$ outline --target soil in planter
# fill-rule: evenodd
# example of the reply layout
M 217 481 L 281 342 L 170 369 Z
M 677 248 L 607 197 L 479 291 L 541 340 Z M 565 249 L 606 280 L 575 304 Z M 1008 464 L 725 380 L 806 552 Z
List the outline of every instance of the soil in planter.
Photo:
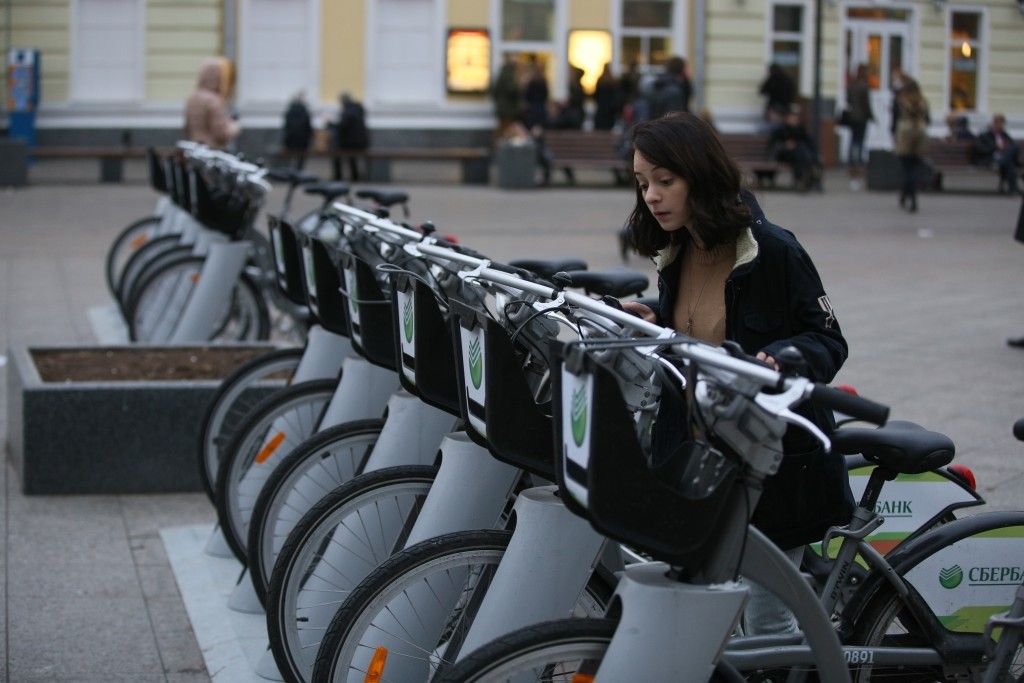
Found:
M 94 349 L 59 350 L 35 349 L 30 352 L 41 378 L 45 382 L 150 381 L 222 379 L 244 362 L 268 352 L 270 348 L 243 348 L 187 347 L 186 348 Z

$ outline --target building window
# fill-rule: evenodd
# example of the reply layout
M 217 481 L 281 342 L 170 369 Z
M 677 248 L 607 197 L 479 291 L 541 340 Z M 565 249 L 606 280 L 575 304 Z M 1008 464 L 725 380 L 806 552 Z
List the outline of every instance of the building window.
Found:
M 654 67 L 662 65 L 673 53 L 672 37 L 673 23 L 673 0 L 622 0 L 622 13 L 619 57 L 620 67 L 624 69 L 636 63 L 641 71 L 650 71 Z
M 142 100 L 142 79 L 144 20 L 142 0 L 76 0 L 73 4 L 73 31 L 71 43 L 70 98 L 75 101 L 126 102 Z
M 804 89 L 804 62 L 808 53 L 805 26 L 807 18 L 807 7 L 802 3 L 793 3 L 779 2 L 771 5 L 770 14 L 769 50 L 768 61 L 781 67 L 784 72 L 791 77 L 799 88 Z
M 240 57 L 239 80 L 239 99 L 245 102 L 263 102 L 279 104 L 300 92 L 312 100 L 317 97 L 313 57 L 316 43 L 317 28 L 313 19 L 312 0 L 243 0 L 241 6 L 239 52 Z
M 467 94 L 486 93 L 490 84 L 490 60 L 491 44 L 489 32 L 485 29 L 449 29 L 447 43 L 446 86 L 448 93 L 459 94 Z
M 955 10 L 950 12 L 950 26 L 947 50 L 949 55 L 948 92 L 948 106 L 951 111 L 978 110 L 979 92 L 979 75 L 981 71 L 982 53 L 982 43 L 981 36 L 983 21 L 982 12 Z
M 553 0 L 503 0 L 502 17 L 502 39 L 511 42 L 530 41 L 549 42 L 553 39 L 554 7 Z

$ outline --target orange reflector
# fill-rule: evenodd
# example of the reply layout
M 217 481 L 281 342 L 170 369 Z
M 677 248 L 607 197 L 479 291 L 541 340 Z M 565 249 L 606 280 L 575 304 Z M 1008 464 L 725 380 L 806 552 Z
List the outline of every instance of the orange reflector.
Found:
M 139 235 L 134 238 L 130 241 L 130 245 L 132 249 L 137 249 L 144 245 L 148 240 L 148 235 Z
M 377 647 L 368 667 L 367 672 L 364 678 L 364 683 L 379 683 L 382 679 L 383 674 L 388 654 L 388 649 L 384 647 Z
M 200 279 L 200 273 L 193 273 L 190 277 L 192 283 L 197 283 Z
M 284 440 L 286 436 L 284 432 L 279 432 L 268 442 L 255 458 L 256 463 L 260 464 L 269 459 Z
M 574 673 L 571 683 L 594 683 L 594 676 L 592 675 L 580 673 Z

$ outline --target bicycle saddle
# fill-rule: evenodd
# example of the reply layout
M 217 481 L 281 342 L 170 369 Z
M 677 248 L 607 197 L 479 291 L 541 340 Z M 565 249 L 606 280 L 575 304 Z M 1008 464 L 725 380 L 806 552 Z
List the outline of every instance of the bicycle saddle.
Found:
M 949 464 L 954 458 L 955 446 L 949 437 L 908 421 L 891 421 L 879 429 L 855 428 L 841 428 L 831 435 L 833 448 L 843 454 L 861 454 L 869 461 L 898 473 L 914 474 L 926 472 Z
M 331 182 L 316 182 L 305 186 L 303 191 L 307 194 L 322 196 L 326 202 L 342 196 L 350 194 L 350 187 L 348 183 L 340 181 L 333 181 Z
M 372 200 L 382 207 L 389 208 L 394 205 L 399 204 L 404 204 L 408 202 L 408 193 L 399 191 L 385 191 L 370 189 L 362 189 L 355 192 L 357 197 Z
M 566 259 L 549 260 L 531 259 L 518 259 L 509 262 L 509 265 L 518 268 L 528 271 L 542 278 L 549 278 L 558 272 L 565 271 L 583 271 L 587 270 L 588 266 L 584 260 L 568 258 Z
M 588 294 L 609 295 L 617 298 L 630 295 L 638 295 L 647 289 L 649 282 L 646 276 L 635 271 L 624 270 L 606 271 L 602 272 L 594 271 L 573 270 L 566 273 L 571 279 L 571 286 L 584 289 Z
M 315 174 L 289 167 L 273 167 L 268 170 L 267 175 L 271 180 L 288 183 L 294 185 L 306 185 L 312 183 L 317 182 L 318 178 Z

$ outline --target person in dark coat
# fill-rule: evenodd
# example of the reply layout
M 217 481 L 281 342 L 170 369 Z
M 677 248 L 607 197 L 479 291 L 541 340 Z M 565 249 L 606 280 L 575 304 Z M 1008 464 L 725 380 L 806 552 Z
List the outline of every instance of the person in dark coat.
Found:
M 784 123 L 773 130 L 769 140 L 769 149 L 775 160 L 791 165 L 797 186 L 804 190 L 810 189 L 815 181 L 815 170 L 817 162 L 817 156 L 813 141 L 801 122 L 799 109 L 794 106 L 785 118 Z
M 611 69 L 611 63 L 605 65 L 595 87 L 594 96 L 596 106 L 594 118 L 594 130 L 611 130 L 617 121 L 621 112 L 622 102 L 619 84 L 612 74 Z
M 523 98 L 525 105 L 524 125 L 528 130 L 536 127 L 545 128 L 548 124 L 548 116 L 547 111 L 549 96 L 549 90 L 546 78 L 541 67 L 535 58 L 531 58 L 528 80 L 523 91 Z
M 989 127 L 979 135 L 975 142 L 975 153 L 980 162 L 997 168 L 999 172 L 999 192 L 1013 194 L 1018 193 L 1018 177 L 1020 173 L 1020 149 L 1018 144 L 1005 129 L 1006 117 L 1001 114 L 995 114 Z
M 491 96 L 494 102 L 495 112 L 498 123 L 496 137 L 501 138 L 506 137 L 519 116 L 520 94 L 516 66 L 511 56 L 506 54 L 505 60 L 497 76 L 491 89 Z
M 686 61 L 682 57 L 674 56 L 668 59 L 665 64 L 664 73 L 655 80 L 652 87 L 650 117 L 656 118 L 672 112 L 684 111 L 688 113 L 692 90 L 692 85 L 686 73 Z
M 862 63 L 858 65 L 855 77 L 848 85 L 846 96 L 849 125 L 851 136 L 849 146 L 848 161 L 851 179 L 851 184 L 854 189 L 859 189 L 859 178 L 866 161 L 866 156 L 864 146 L 867 129 L 869 122 L 874 120 L 870 99 L 870 86 L 868 80 L 868 66 Z
M 806 376 L 817 382 L 831 382 L 849 353 L 827 293 L 811 259 L 792 233 L 769 222 L 750 194 L 741 194 L 741 173 L 709 125 L 692 114 L 679 113 L 637 125 L 632 136 L 637 202 L 627 222 L 632 245 L 640 254 L 654 258 L 658 268 L 659 303 L 656 311 L 638 302 L 622 303 L 628 311 L 714 345 L 729 340 L 771 366 L 784 347 L 796 347 L 806 362 Z M 821 539 L 830 526 L 847 522 L 854 505 L 842 455 L 827 452 L 812 435 L 790 426 L 782 441 L 785 456 L 777 474 L 767 480 L 752 522 L 798 563 L 804 545 Z M 795 632 L 796 622 L 780 600 L 754 585 L 746 616 L 747 633 Z M 666 401 L 664 391 L 652 442 L 655 458 L 674 451 L 685 437 L 685 419 L 679 399 Z M 829 411 L 806 404 L 796 409 L 827 433 L 835 426 Z
M 773 63 L 769 65 L 767 76 L 760 85 L 759 92 L 765 98 L 764 119 L 772 123 L 776 123 L 782 120 L 796 101 L 797 93 L 797 87 L 795 82 L 782 68 L 779 64 Z
M 341 95 L 339 119 L 335 127 L 334 146 L 337 151 L 364 151 L 369 148 L 370 139 L 363 105 L 346 92 Z M 354 156 L 348 156 L 351 181 L 359 181 L 359 168 L 358 159 Z M 336 156 L 333 160 L 333 176 L 335 180 L 342 180 L 341 165 L 341 158 Z
M 313 130 L 310 112 L 304 101 L 303 94 L 299 92 L 290 102 L 285 112 L 282 135 L 283 148 L 295 157 L 295 168 L 300 169 L 304 166 L 305 159 L 312 141 Z

